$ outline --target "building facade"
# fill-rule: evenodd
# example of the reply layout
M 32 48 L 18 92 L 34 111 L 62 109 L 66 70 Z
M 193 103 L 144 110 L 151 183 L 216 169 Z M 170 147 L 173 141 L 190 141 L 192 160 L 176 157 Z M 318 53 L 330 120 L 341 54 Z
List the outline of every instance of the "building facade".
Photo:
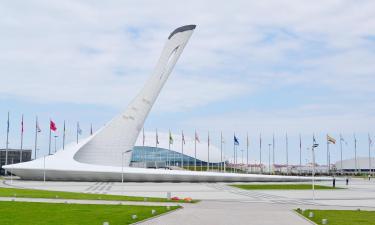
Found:
M 31 158 L 32 150 L 28 149 L 8 149 L 8 157 L 7 155 L 8 161 L 6 164 L 6 154 L 7 150 L 5 149 L 0 149 L 0 174 L 3 175 L 4 175 L 5 171 L 3 168 L 4 165 L 8 165 L 16 163 L 26 162 L 31 161 Z

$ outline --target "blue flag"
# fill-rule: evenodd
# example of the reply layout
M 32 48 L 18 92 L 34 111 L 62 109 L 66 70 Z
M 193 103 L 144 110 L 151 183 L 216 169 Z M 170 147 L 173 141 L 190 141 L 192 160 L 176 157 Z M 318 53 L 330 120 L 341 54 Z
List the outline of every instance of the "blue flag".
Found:
M 238 139 L 234 134 L 234 145 L 239 145 L 239 140 Z

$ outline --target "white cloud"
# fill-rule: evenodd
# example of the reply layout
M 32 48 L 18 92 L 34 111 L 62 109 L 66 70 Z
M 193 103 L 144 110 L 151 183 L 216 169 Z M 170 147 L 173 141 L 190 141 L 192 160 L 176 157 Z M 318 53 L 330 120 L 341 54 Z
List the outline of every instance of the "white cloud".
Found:
M 363 100 L 374 91 L 372 87 L 375 83 L 374 52 L 364 45 L 364 37 L 374 34 L 375 26 L 374 1 L 368 1 L 237 1 L 229 4 L 225 1 L 192 1 L 182 7 L 179 1 L 152 2 L 148 1 L 115 1 L 107 2 L 75 1 L 53 2 L 41 0 L 21 3 L 13 2 L 0 2 L 0 36 L 1 40 L 0 71 L 3 87 L 0 91 L 3 97 L 9 96 L 40 102 L 67 102 L 89 104 L 104 104 L 121 108 L 131 99 L 151 72 L 166 38 L 171 30 L 180 25 L 194 23 L 198 26 L 160 98 L 158 110 L 175 111 L 196 108 L 237 96 L 251 94 L 255 90 L 299 84 L 327 87 L 340 94 L 350 91 Z

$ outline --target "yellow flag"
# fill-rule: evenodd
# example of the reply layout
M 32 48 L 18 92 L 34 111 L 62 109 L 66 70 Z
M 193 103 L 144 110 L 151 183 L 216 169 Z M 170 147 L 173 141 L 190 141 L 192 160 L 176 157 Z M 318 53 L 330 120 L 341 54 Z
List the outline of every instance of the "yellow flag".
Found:
M 333 144 L 337 143 L 336 142 L 336 140 L 332 137 L 327 134 L 327 141 Z

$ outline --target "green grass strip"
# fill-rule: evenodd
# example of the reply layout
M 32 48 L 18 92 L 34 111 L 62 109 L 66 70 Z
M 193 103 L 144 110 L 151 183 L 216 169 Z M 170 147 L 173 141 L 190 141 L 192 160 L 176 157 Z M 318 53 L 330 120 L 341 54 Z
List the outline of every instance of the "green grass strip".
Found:
M 168 210 L 166 206 L 140 206 L 118 205 L 102 205 L 80 204 L 33 203 L 29 202 L 0 202 L 0 224 L 5 225 L 86 225 L 101 225 L 105 222 L 109 222 L 110 225 L 121 225 L 130 224 L 139 221 L 177 209 L 180 206 L 173 206 Z M 152 208 L 157 211 L 153 216 L 151 212 Z M 132 219 L 132 215 L 137 215 L 137 219 Z
M 301 209 L 297 209 L 296 211 L 305 217 L 311 220 L 317 224 L 322 224 L 322 219 L 328 219 L 328 224 L 331 225 L 375 225 L 375 211 L 341 210 L 305 210 L 303 213 Z M 308 218 L 309 212 L 314 212 L 314 218 Z
M 5 188 L 0 188 L 0 197 L 8 197 L 31 198 L 47 198 L 52 199 L 50 198 L 66 199 L 89 200 L 102 200 L 125 201 L 136 201 L 159 202 L 186 202 L 182 200 L 175 201 L 165 198 L 147 197 L 127 196 L 119 195 L 97 194 L 81 193 L 72 192 L 52 191 L 29 189 Z M 193 200 L 192 203 L 197 202 L 196 200 Z
M 239 185 L 230 185 L 230 186 L 242 189 L 249 190 L 310 190 L 312 189 L 312 185 L 310 184 L 247 184 L 243 185 L 241 184 Z M 334 188 L 329 186 L 315 185 L 315 189 L 318 190 L 323 190 L 338 189 L 342 189 L 340 188 Z

